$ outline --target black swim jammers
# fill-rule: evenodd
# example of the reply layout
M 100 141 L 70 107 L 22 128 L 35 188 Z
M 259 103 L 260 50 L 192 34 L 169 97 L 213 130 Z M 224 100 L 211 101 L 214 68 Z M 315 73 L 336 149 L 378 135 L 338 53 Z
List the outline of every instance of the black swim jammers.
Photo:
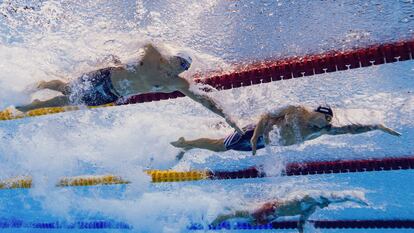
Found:
M 236 131 L 232 134 L 226 137 L 224 141 L 225 148 L 229 150 L 244 151 L 252 151 L 251 145 L 250 141 L 253 135 L 256 125 L 251 124 L 244 127 L 243 130 L 245 133 L 242 135 Z M 261 135 L 258 139 L 257 145 L 257 149 L 261 149 L 265 147 L 264 139 Z
M 70 83 L 69 88 L 68 95 L 71 102 L 77 105 L 82 104 L 89 106 L 95 106 L 107 104 L 112 103 L 117 101 L 121 96 L 117 93 L 112 84 L 111 78 L 111 68 L 106 68 L 83 75 Z

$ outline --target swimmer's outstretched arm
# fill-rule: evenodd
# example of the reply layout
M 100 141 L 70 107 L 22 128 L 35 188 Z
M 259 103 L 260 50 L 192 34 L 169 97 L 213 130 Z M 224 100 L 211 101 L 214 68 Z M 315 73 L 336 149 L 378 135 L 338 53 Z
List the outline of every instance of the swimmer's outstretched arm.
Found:
M 205 94 L 202 94 L 196 93 L 190 90 L 190 83 L 186 80 L 183 78 L 179 78 L 182 80 L 179 87 L 177 87 L 178 91 L 179 91 L 193 100 L 201 104 L 208 109 L 218 115 L 224 118 L 228 124 L 238 132 L 242 134 L 243 134 L 243 130 L 240 129 L 235 122 L 231 117 L 224 113 L 224 110 L 220 107 L 218 105 L 215 101 Z
M 244 218 L 251 219 L 251 215 L 249 211 L 235 211 L 234 213 L 228 214 L 223 214 L 218 216 L 211 224 L 211 225 L 216 226 L 225 221 L 230 219 L 237 218 Z
M 326 133 L 331 135 L 348 134 L 358 134 L 371 131 L 374 130 L 380 130 L 391 135 L 396 136 L 400 136 L 402 135 L 398 132 L 381 124 L 372 125 L 368 125 L 352 124 L 353 125 L 349 125 L 340 127 L 332 127 L 326 131 Z

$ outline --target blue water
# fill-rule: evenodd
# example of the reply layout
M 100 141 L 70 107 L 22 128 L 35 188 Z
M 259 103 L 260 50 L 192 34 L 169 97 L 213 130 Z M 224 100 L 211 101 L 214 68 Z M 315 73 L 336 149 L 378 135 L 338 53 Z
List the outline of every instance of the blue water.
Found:
M 287 147 L 274 147 L 259 151 L 257 156 L 236 152 L 216 153 L 200 150 L 191 151 L 178 163 L 174 160 L 177 150 L 168 144 L 182 135 L 190 139 L 200 137 L 224 137 L 233 130 L 223 125 L 222 120 L 187 98 L 119 107 L 67 113 L 0 123 L 0 179 L 30 174 L 34 181 L 34 188 L 29 190 L 1 190 L 0 195 L 0 221 L 19 220 L 26 222 L 66 222 L 108 220 L 129 224 L 133 229 L 84 230 L 64 229 L 47 230 L 14 228 L 1 230 L 5 232 L 187 232 L 187 226 L 192 223 L 207 224 L 228 208 L 241 208 L 246 205 L 276 198 L 284 198 L 295 192 L 353 190 L 363 192 L 370 205 L 366 208 L 351 204 L 335 205 L 315 213 L 310 219 L 409 219 L 414 216 L 413 171 L 397 171 L 254 179 L 152 184 L 142 170 L 147 168 L 184 170 L 197 169 L 240 169 L 254 165 L 264 165 L 267 173 L 279 174 L 281 166 L 289 162 L 394 157 L 414 154 L 414 61 L 398 63 L 296 79 L 219 92 L 210 94 L 223 105 L 241 125 L 255 121 L 262 112 L 288 104 L 302 104 L 312 107 L 324 103 L 330 103 L 335 109 L 337 124 L 362 123 L 383 123 L 402 133 L 402 137 L 396 138 L 377 131 L 359 135 L 326 136 L 298 145 Z M 106 0 L 92 1 L 0 1 L 0 107 L 21 104 L 36 98 L 45 99 L 57 94 L 52 92 L 43 92 L 30 96 L 23 93 L 24 86 L 43 79 L 72 79 L 81 73 L 105 65 L 109 56 L 115 54 L 123 61 L 130 61 L 143 44 L 150 41 L 169 50 L 184 50 L 193 56 L 194 62 L 186 77 L 198 72 L 228 68 L 231 63 L 341 49 L 414 37 L 414 3 L 410 1 L 337 1 L 331 2 L 309 1 L 192 1 L 124 1 L 120 3 Z M 109 173 L 119 175 L 133 182 L 129 185 L 67 188 L 54 187 L 60 177 Z M 307 226 L 307 232 L 368 232 L 365 230 L 320 230 Z M 396 230 L 369 230 L 369 232 L 396 232 Z M 412 232 L 398 228 L 398 232 Z

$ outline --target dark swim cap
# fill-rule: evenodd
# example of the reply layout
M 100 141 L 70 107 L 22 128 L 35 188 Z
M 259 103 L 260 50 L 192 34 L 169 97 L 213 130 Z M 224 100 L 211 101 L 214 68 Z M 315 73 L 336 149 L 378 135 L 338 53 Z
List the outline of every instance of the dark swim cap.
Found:
M 333 117 L 333 112 L 331 108 L 332 107 L 326 106 L 319 106 L 316 110 L 315 108 L 315 112 L 324 113 L 322 114 L 328 115 L 332 117 Z

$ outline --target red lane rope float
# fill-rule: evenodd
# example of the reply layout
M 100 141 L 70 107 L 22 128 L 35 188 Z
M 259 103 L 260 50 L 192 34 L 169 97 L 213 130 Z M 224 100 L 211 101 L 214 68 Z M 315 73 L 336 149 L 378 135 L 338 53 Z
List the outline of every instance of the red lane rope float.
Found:
M 325 174 L 338 173 L 366 172 L 373 171 L 380 171 L 399 170 L 414 169 L 414 156 L 409 157 L 391 158 L 355 160 L 322 161 L 316 162 L 292 163 L 287 164 L 286 168 L 282 175 L 288 176 L 303 175 Z M 262 168 L 251 167 L 246 169 L 235 171 L 215 171 L 217 172 L 210 171 L 209 179 L 228 179 L 251 178 L 261 178 L 267 176 Z
M 332 72 L 383 64 L 414 59 L 414 39 L 409 40 L 369 46 L 365 48 L 361 48 L 345 51 L 329 51 L 321 54 L 311 55 L 259 62 L 237 68 L 233 71 L 220 74 L 216 74 L 206 78 L 197 78 L 195 82 L 207 84 L 219 90 L 223 90 L 288 79 L 297 78 Z M 171 93 L 151 93 L 135 95 L 117 104 L 119 105 L 126 104 L 130 104 L 172 99 L 185 96 L 181 93 L 176 91 Z
M 395 228 L 404 229 L 410 229 L 414 228 L 414 220 L 400 220 L 397 219 L 393 220 L 312 220 L 308 221 L 313 224 L 315 228 L 324 229 L 353 229 L 357 228 L 370 229 L 397 229 Z M 205 227 L 200 224 L 193 224 L 188 227 L 189 230 L 206 230 L 204 229 L 213 230 L 256 230 L 279 229 L 293 229 L 297 228 L 297 221 L 279 221 L 263 225 L 252 225 L 247 223 L 241 222 L 230 223 L 228 222 L 224 222 L 216 226 L 209 225 Z

